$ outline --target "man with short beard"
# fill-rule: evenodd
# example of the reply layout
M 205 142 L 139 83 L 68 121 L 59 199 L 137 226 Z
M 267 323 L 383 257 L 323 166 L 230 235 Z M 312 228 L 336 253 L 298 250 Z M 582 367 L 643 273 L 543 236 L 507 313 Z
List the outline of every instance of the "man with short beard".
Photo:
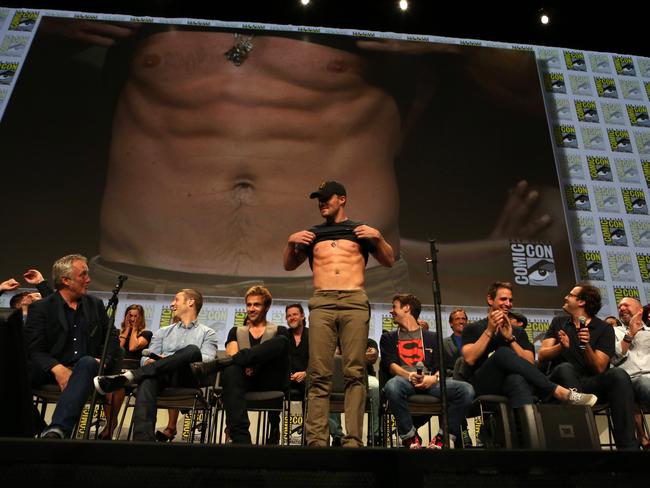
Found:
M 649 306 L 642 307 L 638 299 L 630 297 L 626 297 L 620 300 L 618 307 L 619 317 L 623 324 L 623 327 L 614 327 L 616 339 L 615 347 L 616 353 L 611 362 L 627 372 L 630 376 L 636 401 L 641 404 L 650 404 L 650 327 L 647 326 Z M 650 449 L 650 442 L 643 426 L 642 416 L 641 412 L 635 412 L 635 424 L 637 435 L 643 449 Z
M 610 368 L 610 359 L 615 353 L 615 336 L 613 328 L 596 316 L 601 307 L 601 297 L 598 288 L 585 284 L 576 284 L 564 298 L 563 310 L 569 315 L 555 317 L 548 328 L 538 353 L 540 362 L 551 361 L 553 368 L 549 376 L 550 381 L 571 389 L 595 394 L 609 402 L 614 429 L 614 436 L 617 449 L 639 449 L 635 437 L 633 421 L 634 405 L 634 397 L 629 375 L 619 368 Z

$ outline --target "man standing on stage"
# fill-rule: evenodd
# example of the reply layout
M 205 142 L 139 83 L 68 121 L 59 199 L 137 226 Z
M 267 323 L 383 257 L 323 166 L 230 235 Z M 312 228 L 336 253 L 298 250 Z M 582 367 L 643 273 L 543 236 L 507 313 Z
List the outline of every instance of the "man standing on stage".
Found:
M 345 214 L 347 195 L 343 185 L 334 181 L 322 182 L 317 191 L 311 193 L 310 198 L 317 198 L 320 212 L 325 222 L 310 229 L 297 232 L 290 236 L 284 251 L 284 268 L 289 271 L 298 268 L 308 257 L 313 273 L 314 294 L 309 303 L 310 314 L 309 373 L 311 384 L 308 395 L 309 406 L 306 422 L 306 436 L 308 446 L 327 446 L 329 442 L 328 423 L 333 357 L 338 341 L 343 357 L 346 395 L 345 400 L 346 435 L 343 440 L 343 447 L 358 447 L 362 445 L 363 414 L 367 389 L 364 381 L 365 357 L 369 328 L 370 307 L 364 288 L 365 280 L 364 272 L 369 253 L 382 265 L 390 268 L 395 261 L 393 250 L 380 231 L 362 223 L 349 220 Z

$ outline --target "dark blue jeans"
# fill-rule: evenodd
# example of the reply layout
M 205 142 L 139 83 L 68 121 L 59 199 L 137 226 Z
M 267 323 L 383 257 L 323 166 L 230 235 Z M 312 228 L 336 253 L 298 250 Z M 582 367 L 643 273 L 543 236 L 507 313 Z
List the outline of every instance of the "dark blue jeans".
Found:
M 390 409 L 395 417 L 399 434 L 401 439 L 406 439 L 415 435 L 415 429 L 412 418 L 407 405 L 407 397 L 416 394 L 426 394 L 440 398 L 440 387 L 439 383 L 427 390 L 415 389 L 408 380 L 400 376 L 395 376 L 385 383 L 384 392 L 388 400 Z M 449 404 L 448 413 L 449 432 L 459 439 L 461 423 L 465 416 L 466 411 L 474 398 L 474 391 L 471 384 L 447 378 L 446 382 L 448 403 Z
M 95 358 L 90 356 L 82 356 L 72 368 L 72 373 L 66 387 L 62 392 L 52 417 L 52 421 L 49 428 L 54 428 L 60 430 L 66 437 L 70 436 L 81 415 L 81 411 L 94 387 L 93 384 L 93 379 L 98 373 L 99 364 Z M 32 380 L 32 385 L 37 386 L 53 382 L 54 376 L 50 373 L 45 373 Z

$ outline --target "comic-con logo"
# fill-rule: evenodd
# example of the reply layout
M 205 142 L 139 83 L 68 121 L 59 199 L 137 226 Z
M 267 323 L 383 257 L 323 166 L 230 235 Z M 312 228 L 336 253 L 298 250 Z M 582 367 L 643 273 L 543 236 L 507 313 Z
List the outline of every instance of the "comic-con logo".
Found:
M 557 286 L 557 280 L 554 256 L 552 246 L 549 244 L 515 242 L 510 244 L 515 284 L 529 286 Z

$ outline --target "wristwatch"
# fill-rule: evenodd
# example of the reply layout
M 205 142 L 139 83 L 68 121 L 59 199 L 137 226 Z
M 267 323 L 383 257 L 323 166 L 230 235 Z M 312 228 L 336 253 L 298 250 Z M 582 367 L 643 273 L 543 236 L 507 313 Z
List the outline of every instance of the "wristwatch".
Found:
M 505 339 L 505 341 L 507 344 L 511 344 L 516 341 L 516 338 L 513 334 L 509 339 Z
M 633 337 L 627 334 L 624 335 L 623 341 L 629 344 L 632 343 L 633 339 Z

